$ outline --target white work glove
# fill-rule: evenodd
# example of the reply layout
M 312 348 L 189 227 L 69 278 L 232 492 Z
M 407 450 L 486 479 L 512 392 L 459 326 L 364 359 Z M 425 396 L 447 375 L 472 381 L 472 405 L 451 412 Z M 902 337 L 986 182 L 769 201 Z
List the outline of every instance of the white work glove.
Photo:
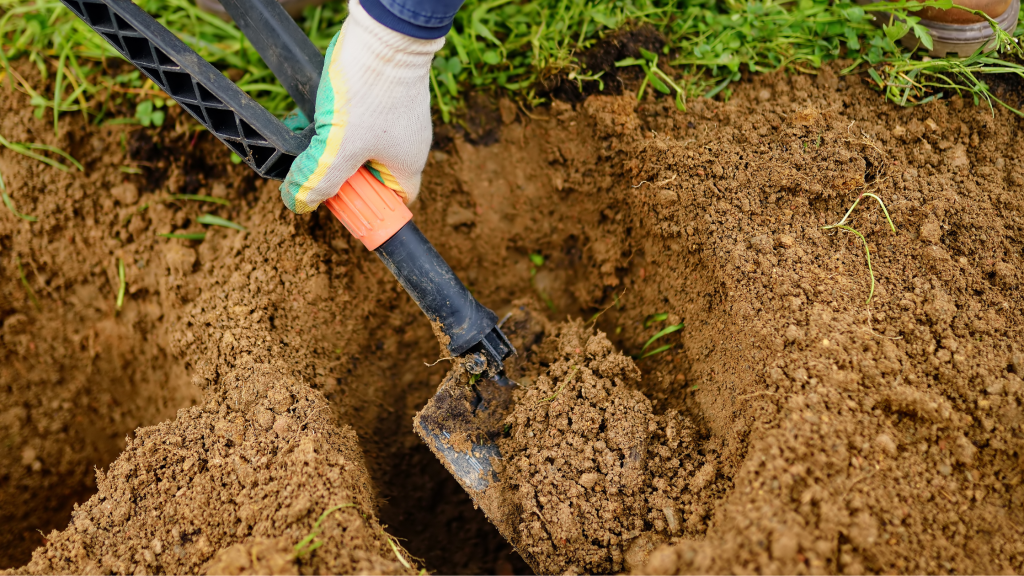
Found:
M 356 0 L 349 0 L 349 17 L 329 46 L 318 91 L 314 118 L 316 133 L 309 147 L 297 157 L 280 189 L 283 200 L 288 208 L 299 214 L 312 212 L 324 201 L 338 193 L 341 185 L 365 163 L 380 174 L 385 184 L 400 194 L 408 205 L 417 197 L 432 138 L 429 86 L 429 74 L 434 54 L 444 45 L 444 39 L 427 40 L 417 39 L 389 29 L 372 18 Z

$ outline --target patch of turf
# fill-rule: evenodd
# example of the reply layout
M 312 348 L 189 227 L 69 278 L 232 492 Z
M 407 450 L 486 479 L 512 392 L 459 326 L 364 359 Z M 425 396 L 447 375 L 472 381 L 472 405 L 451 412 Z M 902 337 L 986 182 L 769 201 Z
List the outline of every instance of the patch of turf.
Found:
M 899 46 L 898 38 L 908 30 L 926 47 L 932 40 L 911 11 L 927 6 L 950 7 L 951 0 L 898 1 L 863 6 L 847 1 L 809 0 L 781 3 L 774 0 L 540 0 L 532 2 L 505 0 L 467 0 L 433 65 L 430 79 L 434 108 L 445 122 L 458 121 L 466 108 L 466 92 L 479 88 L 506 95 L 528 107 L 545 102 L 544 82 L 559 76 L 591 90 L 604 88 L 604 70 L 588 70 L 579 56 L 614 31 L 646 24 L 658 30 L 666 41 L 660 55 L 649 51 L 617 62 L 620 67 L 637 66 L 643 70 L 643 85 L 674 98 L 681 109 L 694 96 L 729 98 L 731 85 L 745 72 L 756 73 L 782 69 L 810 73 L 840 57 L 855 60 L 845 73 L 867 72 L 886 98 L 901 105 L 912 105 L 953 93 L 969 94 L 977 103 L 998 103 L 983 78 L 987 74 L 1012 74 L 1024 78 L 1024 65 L 979 54 L 967 59 L 922 57 Z M 104 58 L 119 58 L 114 50 L 57 0 L 0 0 L 0 81 L 29 95 L 38 117 L 52 113 L 57 132 L 61 113 L 79 112 L 96 122 L 109 121 L 112 110 L 122 116 L 114 121 L 160 126 L 165 95 L 138 72 L 122 67 L 123 73 L 111 75 L 102 64 Z M 138 0 L 138 4 L 279 117 L 293 109 L 294 104 L 238 28 L 196 8 L 192 0 Z M 306 9 L 298 23 L 323 52 L 347 16 L 344 2 L 335 1 Z M 8 64 L 17 57 L 34 62 L 49 89 L 31 85 Z M 1000 33 L 998 54 L 1024 55 L 1017 41 L 1024 31 L 1020 26 L 1014 35 Z M 871 24 L 872 15 L 901 17 L 880 28 Z

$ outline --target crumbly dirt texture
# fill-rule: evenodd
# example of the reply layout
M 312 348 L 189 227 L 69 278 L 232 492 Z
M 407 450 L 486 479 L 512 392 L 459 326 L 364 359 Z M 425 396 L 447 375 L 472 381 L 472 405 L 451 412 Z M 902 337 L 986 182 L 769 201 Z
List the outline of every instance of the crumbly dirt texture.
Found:
M 258 573 L 389 573 L 406 572 L 397 559 L 383 556 L 388 547 L 381 526 L 361 512 L 375 509 L 354 433 L 333 427 L 324 398 L 266 365 L 255 365 L 240 374 L 230 374 L 224 379 L 235 384 L 217 404 L 217 411 L 197 407 L 180 411 L 175 421 L 141 430 L 107 471 L 98 473 L 99 493 L 74 511 L 69 529 L 53 536 L 26 567 L 28 573 Z M 294 549 L 312 531 L 317 516 L 335 506 L 344 506 L 325 517 L 314 541 Z M 315 542 L 322 542 L 313 554 L 299 554 Z
M 684 532 L 678 504 L 690 480 L 699 470 L 702 458 L 693 451 L 693 424 L 674 410 L 655 416 L 650 400 L 634 388 L 642 375 L 631 359 L 615 350 L 604 334 L 575 321 L 549 327 L 542 343 L 531 350 L 527 364 L 518 366 L 521 375 L 513 409 L 503 422 L 506 435 L 497 443 L 504 457 L 497 479 L 501 488 L 499 508 L 510 533 L 517 534 L 522 550 L 537 560 L 541 573 L 615 573 L 631 568 L 642 569 L 652 547 Z
M 503 317 L 516 299 L 530 298 L 553 322 L 602 314 L 580 348 L 603 332 L 613 348 L 634 356 L 658 329 L 685 321 L 685 328 L 658 341 L 674 346 L 614 376 L 587 359 L 559 352 L 533 370 L 556 390 L 576 364 L 583 379 L 563 388 L 608 393 L 608 404 L 580 404 L 646 444 L 640 494 L 664 493 L 680 516 L 675 532 L 659 501 L 629 497 L 627 475 L 615 475 L 617 494 L 584 487 L 581 458 L 565 466 L 579 476 L 519 476 L 522 500 L 544 508 L 520 524 L 544 523 L 544 512 L 579 523 L 535 528 L 536 561 L 578 571 L 822 573 L 1024 573 L 1024 342 L 1020 285 L 1024 271 L 1024 160 L 1020 153 L 1021 118 L 954 98 L 904 110 L 888 104 L 859 80 L 825 71 L 816 76 L 762 76 L 740 83 L 729 102 L 693 100 L 685 114 L 658 96 L 596 95 L 525 115 L 511 102 L 497 102 L 493 136 L 474 144 L 450 130 L 432 151 L 414 213 L 418 225 L 478 299 Z M 17 571 L 222 572 L 406 571 L 385 533 L 400 538 L 399 552 L 414 571 L 508 573 L 529 570 L 414 433 L 410 423 L 448 371 L 427 321 L 373 254 L 364 251 L 327 212 L 297 217 L 282 207 L 276 186 L 231 163 L 226 149 L 173 108 L 163 128 L 95 127 L 65 113 L 58 138 L 50 122 L 34 118 L 27 94 L 0 90 L 0 131 L 6 139 L 57 145 L 81 160 L 86 170 L 64 172 L 0 149 L 0 170 L 16 208 L 39 219 L 29 223 L 0 208 L 0 563 Z M 522 431 L 537 426 L 576 438 L 557 397 L 524 416 Z M 848 221 L 868 242 L 876 284 L 872 300 L 863 242 L 851 231 L 829 230 L 864 192 L 883 198 L 897 230 L 893 234 L 876 200 L 864 196 Z M 324 520 L 319 550 L 291 562 L 279 555 L 302 540 L 325 509 L 351 501 Z M 530 467 L 530 450 L 562 449 L 541 435 L 534 445 L 510 434 Z M 246 232 L 197 224 L 203 212 L 242 223 Z M 586 518 L 616 505 L 632 511 L 601 527 Z M 167 199 L 184 193 L 223 197 L 231 206 Z M 125 263 L 127 295 L 122 310 L 116 310 L 119 259 Z M 158 233 L 205 230 L 204 241 L 167 240 Z M 603 439 L 617 471 L 630 461 Z M 574 329 L 564 325 L 547 336 L 565 343 Z M 671 418 L 678 418 L 679 446 L 670 445 Z M 43 87 L 33 64 L 17 69 Z M 614 398 L 637 400 L 619 413 Z M 575 537 L 580 555 L 564 552 Z

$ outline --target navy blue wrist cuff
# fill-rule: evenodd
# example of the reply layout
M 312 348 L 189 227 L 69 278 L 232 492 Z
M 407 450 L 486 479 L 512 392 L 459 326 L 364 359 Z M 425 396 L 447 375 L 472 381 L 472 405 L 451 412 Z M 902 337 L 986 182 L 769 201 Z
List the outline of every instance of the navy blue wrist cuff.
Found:
M 359 0 L 360 4 L 367 13 L 382 25 L 403 34 L 420 39 L 437 39 L 445 36 L 451 28 L 453 19 L 442 26 L 431 27 L 414 24 L 397 16 L 385 7 L 380 0 Z

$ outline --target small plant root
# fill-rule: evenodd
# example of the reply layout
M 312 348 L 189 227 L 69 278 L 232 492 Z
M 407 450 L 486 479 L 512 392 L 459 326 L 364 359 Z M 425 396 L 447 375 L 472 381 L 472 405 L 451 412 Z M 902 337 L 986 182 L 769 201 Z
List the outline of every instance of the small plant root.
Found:
M 880 197 L 872 193 L 865 192 L 860 195 L 851 206 L 841 220 L 835 224 L 822 227 L 822 230 L 836 229 L 846 231 L 855 234 L 862 242 L 864 246 L 870 281 L 869 295 L 865 304 L 870 304 L 873 297 L 875 286 L 875 277 L 874 277 L 869 246 L 864 235 L 854 228 L 846 223 L 855 208 L 863 198 L 868 197 L 875 199 L 879 204 L 891 229 L 894 234 L 897 232 L 896 228 L 884 203 Z

